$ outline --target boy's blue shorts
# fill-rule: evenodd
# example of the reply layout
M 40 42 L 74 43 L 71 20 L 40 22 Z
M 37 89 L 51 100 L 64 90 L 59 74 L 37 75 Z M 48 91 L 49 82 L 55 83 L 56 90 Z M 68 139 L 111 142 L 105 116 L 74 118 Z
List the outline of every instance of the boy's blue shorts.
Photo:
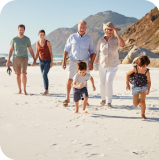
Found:
M 88 97 L 88 92 L 86 87 L 80 89 L 74 88 L 73 89 L 73 94 L 74 102 L 78 102 L 81 98 Z

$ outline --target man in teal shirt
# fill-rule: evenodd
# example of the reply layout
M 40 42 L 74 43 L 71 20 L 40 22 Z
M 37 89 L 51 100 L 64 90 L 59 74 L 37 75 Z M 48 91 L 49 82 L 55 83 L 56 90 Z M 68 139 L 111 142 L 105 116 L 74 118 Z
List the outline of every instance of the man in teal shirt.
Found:
M 24 95 L 27 95 L 26 88 L 27 79 L 26 74 L 27 74 L 28 58 L 28 53 L 27 48 L 29 49 L 30 53 L 33 58 L 34 62 L 33 61 L 34 66 L 36 64 L 33 50 L 31 46 L 31 43 L 29 38 L 24 35 L 25 30 L 25 26 L 23 25 L 19 25 L 18 28 L 18 32 L 19 32 L 18 36 L 13 38 L 10 45 L 11 45 L 8 57 L 8 62 L 7 60 L 6 66 L 9 67 L 10 65 L 10 59 L 13 53 L 13 68 L 17 77 L 17 82 L 19 90 L 20 91 L 16 94 L 20 94 L 22 93 L 21 84 L 21 76 L 22 74 L 22 79 L 23 85 Z M 12 52 L 14 51 L 14 53 Z

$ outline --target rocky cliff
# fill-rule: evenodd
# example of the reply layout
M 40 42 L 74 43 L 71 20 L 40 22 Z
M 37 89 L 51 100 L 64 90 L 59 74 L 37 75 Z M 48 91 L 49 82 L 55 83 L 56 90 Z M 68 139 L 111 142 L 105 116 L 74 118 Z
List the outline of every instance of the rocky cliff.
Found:
M 93 39 L 95 48 L 97 43 L 97 42 L 100 37 L 104 35 L 103 30 L 103 23 L 112 22 L 114 23 L 116 27 L 121 28 L 121 31 L 118 33 L 121 34 L 131 25 L 137 21 L 137 19 L 132 17 L 127 17 L 123 15 L 119 14 L 115 12 L 109 11 L 104 11 L 106 12 L 101 12 L 94 15 L 91 15 L 84 20 L 87 22 L 87 31 L 86 33 L 90 35 Z M 77 32 L 77 23 L 74 27 L 70 28 L 60 28 L 55 30 L 46 36 L 46 39 L 50 41 L 52 46 L 53 52 L 56 55 L 61 54 L 62 56 L 63 52 L 65 43 L 69 36 L 74 33 Z M 36 51 L 36 44 L 33 44 L 33 50 Z
M 135 45 L 144 48 L 148 49 L 153 52 L 159 54 L 159 11 L 156 7 L 148 13 L 142 18 L 138 21 L 133 24 L 121 35 L 122 37 L 126 43 L 126 46 L 121 50 L 129 50 Z

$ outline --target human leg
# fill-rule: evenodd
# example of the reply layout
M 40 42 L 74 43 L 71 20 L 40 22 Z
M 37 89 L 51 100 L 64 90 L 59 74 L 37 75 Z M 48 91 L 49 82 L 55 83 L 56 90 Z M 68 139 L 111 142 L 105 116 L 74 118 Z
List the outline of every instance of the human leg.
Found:
M 108 68 L 108 69 L 106 73 L 105 85 L 106 87 L 106 100 L 108 105 L 111 106 L 113 94 L 113 81 L 116 74 L 117 69 L 118 71 L 118 66 L 114 66 L 116 67 Z
M 83 113 L 87 113 L 89 112 L 85 111 L 87 105 L 88 97 L 88 91 L 86 87 L 85 87 L 81 89 L 80 90 L 80 94 L 82 98 L 84 98 L 83 102 L 83 106 L 82 111 Z
M 21 74 L 16 74 L 16 78 L 18 86 L 19 92 L 18 90 L 17 94 L 21 94 Z
M 69 96 L 70 98 L 71 85 L 73 81 L 73 79 L 68 79 L 67 81 L 66 88 L 67 92 L 66 99 L 69 100 L 70 99 Z
M 104 102 L 105 104 L 106 98 L 105 100 L 106 96 L 106 88 L 105 84 L 106 74 L 107 71 L 106 68 L 100 67 L 99 65 L 99 70 L 100 84 L 100 91 L 102 102 Z
M 26 89 L 27 79 L 27 75 L 26 77 L 27 72 L 28 60 L 27 56 L 26 58 L 21 58 L 21 69 L 22 77 L 23 87 L 24 95 L 27 95 Z
M 39 63 L 42 76 L 43 77 L 44 68 L 44 64 L 45 66 L 44 60 L 40 60 L 40 63 Z M 45 82 L 44 77 L 43 80 L 44 88 L 45 90 Z M 45 94 L 45 92 L 40 93 L 43 94 Z
M 82 113 L 87 113 L 89 112 L 85 111 L 88 99 L 88 97 L 84 97 L 83 108 L 82 109 Z
M 73 61 L 70 61 L 69 66 L 68 77 L 66 85 L 66 100 L 63 101 L 63 105 L 67 105 L 70 101 L 70 97 L 71 85 L 72 84 L 74 75 L 78 72 L 77 67 L 77 63 Z
M 80 89 L 74 88 L 73 89 L 73 96 L 76 108 L 75 113 L 78 113 L 78 109 L 79 107 L 78 108 L 79 102 L 80 98 L 81 100 Z
M 48 60 L 44 63 L 43 74 L 42 72 L 44 84 L 45 91 L 44 94 L 48 94 L 49 93 L 48 88 L 49 86 L 48 73 L 50 69 L 50 62 L 52 61 Z
M 140 102 L 141 110 L 141 115 L 143 119 L 147 119 L 145 116 L 146 105 L 145 100 L 146 100 L 146 96 L 145 92 L 140 92 L 141 96 Z
M 135 94 L 134 96 L 133 94 L 133 104 L 136 108 L 139 104 L 139 94 Z
M 76 102 L 75 103 L 76 108 L 75 113 L 78 113 L 78 108 L 79 110 L 78 104 L 79 106 L 79 102 L 80 101 Z
M 19 92 L 18 90 L 17 94 L 21 94 L 21 58 L 15 58 L 17 59 L 13 59 L 13 68 L 16 75 L 16 78 L 18 86 Z
M 22 73 L 22 77 L 23 87 L 24 95 L 27 95 L 26 88 L 27 78 L 26 73 Z

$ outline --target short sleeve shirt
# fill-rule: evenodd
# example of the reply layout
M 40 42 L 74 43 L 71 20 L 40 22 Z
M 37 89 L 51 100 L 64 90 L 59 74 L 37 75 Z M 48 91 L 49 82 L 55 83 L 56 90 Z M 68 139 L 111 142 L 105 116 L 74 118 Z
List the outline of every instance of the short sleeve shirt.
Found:
M 16 37 L 14 37 L 11 41 L 10 45 L 14 47 L 13 59 L 18 58 L 28 57 L 28 54 L 27 47 L 31 47 L 31 42 L 29 38 L 25 36 L 23 38 L 19 38 L 18 36 Z
M 76 84 L 79 85 L 81 83 L 82 83 L 82 87 L 81 88 L 77 88 L 80 89 L 86 87 L 87 87 L 87 82 L 91 77 L 91 75 L 87 73 L 86 74 L 85 76 L 81 76 L 78 72 L 74 77 L 73 80 L 77 82 Z

